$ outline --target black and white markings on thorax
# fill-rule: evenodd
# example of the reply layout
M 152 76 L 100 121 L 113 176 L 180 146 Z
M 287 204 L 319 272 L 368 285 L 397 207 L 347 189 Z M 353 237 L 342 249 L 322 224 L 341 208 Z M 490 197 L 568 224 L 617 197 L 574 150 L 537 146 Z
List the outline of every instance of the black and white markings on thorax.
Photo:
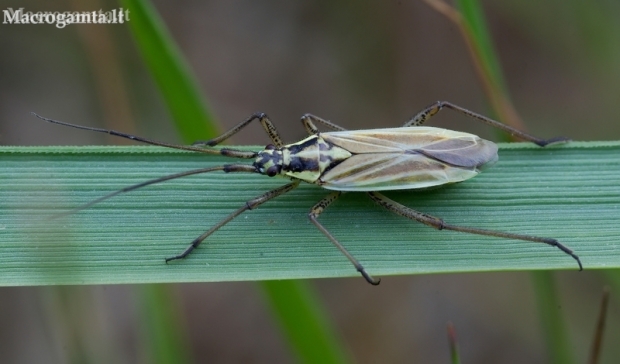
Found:
M 263 151 L 259 153 L 254 163 L 255 167 L 262 173 L 269 175 L 279 174 L 301 180 L 310 183 L 322 184 L 319 179 L 324 173 L 352 156 L 350 152 L 342 148 L 326 142 L 319 134 L 309 137 L 297 143 L 291 144 L 278 149 L 270 145 Z

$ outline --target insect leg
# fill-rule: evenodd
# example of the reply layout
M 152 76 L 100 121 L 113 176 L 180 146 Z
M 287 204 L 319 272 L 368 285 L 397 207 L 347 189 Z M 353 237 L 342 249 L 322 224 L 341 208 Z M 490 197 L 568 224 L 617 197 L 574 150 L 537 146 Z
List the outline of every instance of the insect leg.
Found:
M 277 130 L 273 124 L 265 113 L 255 113 L 245 120 L 229 130 L 220 136 L 216 138 L 204 141 L 197 141 L 192 145 L 197 146 L 203 145 L 206 146 L 214 146 L 219 144 L 225 140 L 230 138 L 255 120 L 259 121 L 273 143 L 278 148 L 282 147 L 284 144 L 281 139 Z
M 245 211 L 254 209 L 268 201 L 292 190 L 298 186 L 301 180 L 295 180 L 295 181 L 265 193 L 246 202 L 244 206 L 236 210 L 210 229 L 192 241 L 183 253 L 176 256 L 165 259 L 166 264 L 167 263 L 173 260 L 182 259 L 188 255 L 204 241 L 208 237 L 223 226 Z
M 444 223 L 442 219 L 416 211 L 392 200 L 381 194 L 376 192 L 368 192 L 370 198 L 377 203 L 390 211 L 409 219 L 414 220 L 439 230 L 449 230 L 473 234 L 491 236 L 509 239 L 521 240 L 535 242 L 544 243 L 559 249 L 576 260 L 579 266 L 579 270 L 583 270 L 581 262 L 578 256 L 570 249 L 554 239 L 496 231 L 451 225 Z
M 532 142 L 542 147 L 546 146 L 546 145 L 568 141 L 569 139 L 563 137 L 559 137 L 548 139 L 541 139 L 487 117 L 446 101 L 438 101 L 424 109 L 414 116 L 414 117 L 404 124 L 405 127 L 412 126 L 420 126 L 436 114 L 443 108 L 448 108 L 487 124 L 505 131 L 506 132 L 521 139 Z
M 337 191 L 330 194 L 318 202 L 311 210 L 308 216 L 311 222 L 333 243 L 335 247 L 339 249 L 355 267 L 358 272 L 365 278 L 367 282 L 373 285 L 377 285 L 380 283 L 380 279 L 376 280 L 366 272 L 365 268 L 361 265 L 357 259 L 353 257 L 341 243 L 320 223 L 319 223 L 317 219 L 320 214 L 340 196 L 341 192 Z
M 319 131 L 314 122 L 322 124 L 334 130 L 339 131 L 345 131 L 346 129 L 339 126 L 327 120 L 321 118 L 317 116 L 310 114 L 306 114 L 302 116 L 301 121 L 309 135 L 314 135 L 320 132 Z

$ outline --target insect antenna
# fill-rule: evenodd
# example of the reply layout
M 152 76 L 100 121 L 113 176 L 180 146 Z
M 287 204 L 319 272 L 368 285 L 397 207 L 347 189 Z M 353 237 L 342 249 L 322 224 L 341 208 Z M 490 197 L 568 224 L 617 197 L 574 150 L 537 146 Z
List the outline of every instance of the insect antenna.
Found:
M 82 205 L 64 212 L 56 214 L 50 217 L 51 220 L 71 215 L 91 207 L 94 205 L 109 199 L 120 194 L 135 190 L 150 185 L 162 182 L 187 176 L 217 171 L 223 171 L 227 173 L 232 172 L 239 172 L 258 173 L 253 165 L 223 165 L 214 167 L 196 169 L 173 174 L 149 180 L 123 188 L 101 197 Z
M 252 159 L 258 155 L 254 152 L 237 150 L 228 148 L 216 149 L 203 148 L 199 147 L 173 144 L 164 142 L 157 141 L 150 139 L 129 134 L 108 129 L 90 127 L 68 123 L 44 117 L 32 112 L 33 115 L 42 120 L 51 123 L 84 130 L 108 134 L 135 141 L 151 145 L 160 146 L 174 149 L 183 150 L 216 155 L 221 155 L 229 157 L 237 158 Z

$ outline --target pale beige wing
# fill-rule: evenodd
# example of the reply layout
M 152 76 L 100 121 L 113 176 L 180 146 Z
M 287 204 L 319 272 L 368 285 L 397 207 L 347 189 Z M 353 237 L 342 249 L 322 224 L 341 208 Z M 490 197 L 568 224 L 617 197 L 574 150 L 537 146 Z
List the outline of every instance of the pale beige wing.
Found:
M 476 176 L 480 171 L 474 167 L 467 168 L 452 166 L 440 161 L 418 153 L 411 154 L 399 152 L 397 153 L 370 153 L 354 155 L 323 174 L 318 182 L 322 187 L 333 190 L 348 191 L 373 191 L 424 188 L 462 181 Z
M 354 154 L 383 153 L 392 153 L 421 154 L 453 166 L 469 168 L 473 167 L 480 168 L 497 160 L 497 146 L 492 142 L 482 139 L 475 135 L 467 133 L 432 127 L 408 127 L 404 128 L 378 129 L 352 131 L 321 133 L 321 137 L 327 142 L 340 147 Z

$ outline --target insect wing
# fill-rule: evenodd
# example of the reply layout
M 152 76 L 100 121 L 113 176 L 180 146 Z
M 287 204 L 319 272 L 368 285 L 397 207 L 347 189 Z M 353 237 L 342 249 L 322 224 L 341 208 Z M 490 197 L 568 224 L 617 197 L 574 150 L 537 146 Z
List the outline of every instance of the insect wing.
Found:
M 497 145 L 471 134 L 430 127 L 411 127 L 407 128 L 380 129 L 343 132 L 322 133 L 321 137 L 327 142 L 348 150 L 353 156 L 324 173 L 320 179 L 320 184 L 327 189 L 350 191 L 371 191 L 424 188 L 462 181 L 476 176 L 482 167 L 497 161 Z
M 436 186 L 449 183 L 462 181 L 476 176 L 479 172 L 475 169 L 466 169 L 454 167 L 420 154 L 388 153 L 370 153 L 353 156 L 322 175 L 320 179 L 321 186 L 328 189 L 346 191 L 374 191 L 404 189 L 415 189 Z

